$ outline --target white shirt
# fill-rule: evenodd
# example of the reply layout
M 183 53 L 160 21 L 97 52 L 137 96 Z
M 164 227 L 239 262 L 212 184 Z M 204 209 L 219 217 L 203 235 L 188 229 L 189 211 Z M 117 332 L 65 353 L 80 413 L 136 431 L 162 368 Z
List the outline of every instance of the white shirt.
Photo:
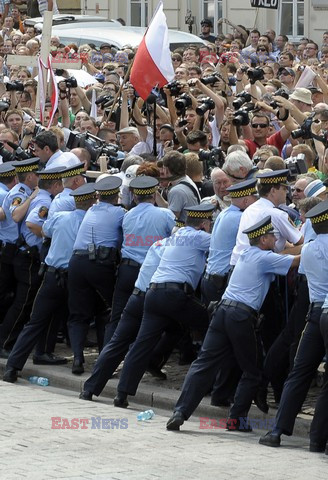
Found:
M 236 244 L 233 250 L 230 262 L 232 266 L 236 264 L 241 252 L 246 248 L 249 247 L 249 240 L 247 235 L 241 232 L 246 229 L 257 223 L 262 219 L 270 215 L 271 217 L 272 224 L 275 230 L 276 242 L 275 247 L 275 251 L 279 253 L 285 248 L 286 241 L 295 244 L 299 241 L 302 236 L 301 232 L 290 223 L 288 218 L 288 214 L 278 208 L 275 208 L 274 204 L 268 199 L 262 197 L 247 208 L 242 214 L 236 241 Z
M 43 17 L 44 13 L 44 12 L 48 10 L 48 0 L 37 0 L 38 2 L 38 8 L 41 16 Z M 56 2 L 56 0 L 53 0 L 53 14 L 59 14 L 59 11 Z

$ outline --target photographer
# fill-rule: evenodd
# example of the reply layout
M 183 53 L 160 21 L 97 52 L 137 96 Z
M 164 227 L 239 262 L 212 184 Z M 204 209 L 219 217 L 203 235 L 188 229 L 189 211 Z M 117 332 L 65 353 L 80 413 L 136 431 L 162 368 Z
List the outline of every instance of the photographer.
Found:
M 7 111 L 4 118 L 4 122 L 7 128 L 11 129 L 12 130 L 18 135 L 20 139 L 22 139 L 23 133 L 23 112 L 20 110 L 16 109 L 12 109 Z

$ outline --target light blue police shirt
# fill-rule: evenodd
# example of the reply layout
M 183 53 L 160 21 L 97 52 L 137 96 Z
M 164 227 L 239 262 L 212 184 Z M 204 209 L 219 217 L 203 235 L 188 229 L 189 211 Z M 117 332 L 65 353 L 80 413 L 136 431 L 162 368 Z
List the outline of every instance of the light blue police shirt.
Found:
M 206 256 L 209 250 L 211 235 L 203 231 L 187 226 L 179 229 L 176 233 L 166 240 L 165 245 L 165 249 L 158 267 L 151 280 L 152 283 L 163 283 L 167 282 L 188 283 L 192 286 L 195 291 L 205 267 Z
M 25 202 L 27 198 L 31 195 L 32 191 L 28 186 L 22 183 L 18 183 L 8 192 L 3 202 L 2 207 L 6 216 L 5 220 L 0 222 L 0 239 L 5 243 L 10 243 L 15 244 L 19 236 L 20 230 L 21 222 L 17 223 L 13 220 L 12 215 L 13 211 L 20 205 Z
M 52 217 L 55 213 L 65 211 L 70 211 L 75 210 L 76 206 L 75 204 L 74 197 L 69 194 L 73 191 L 69 188 L 64 188 L 63 191 L 56 195 L 52 202 L 51 206 L 48 213 L 48 218 Z
M 290 269 L 294 256 L 290 255 L 280 255 L 271 251 L 263 250 L 255 246 L 242 251 L 230 278 L 229 283 L 221 299 L 226 299 L 244 303 L 255 310 L 259 311 L 263 303 L 269 289 L 271 283 L 274 279 L 276 275 L 286 275 Z
M 212 233 L 208 259 L 206 270 L 206 273 L 213 274 L 223 275 L 229 271 L 230 267 L 230 260 L 233 249 L 235 245 L 242 211 L 234 205 L 230 205 L 229 207 L 221 212 L 215 221 Z
M 9 189 L 6 185 L 1 182 L 0 183 L 0 205 L 2 205 L 4 199 L 9 191 Z
M 120 248 L 122 241 L 122 224 L 125 212 L 124 208 L 103 202 L 100 202 L 92 206 L 87 212 L 80 227 L 74 246 L 74 250 L 87 250 L 89 244 L 95 244 L 97 248 L 100 246 Z
M 37 246 L 40 251 L 43 239 L 32 233 L 30 229 L 27 227 L 26 222 L 29 222 L 37 225 L 42 226 L 47 217 L 50 206 L 52 200 L 51 195 L 47 190 L 40 189 L 38 194 L 31 202 L 28 209 L 21 226 L 21 234 L 26 242 L 30 247 Z
M 165 208 L 155 207 L 152 203 L 144 202 L 139 204 L 126 213 L 123 220 L 123 231 L 122 258 L 132 259 L 141 265 L 150 246 L 155 242 L 164 238 L 170 236 L 172 230 L 175 225 L 175 217 L 171 210 Z
M 300 266 L 306 275 L 308 284 L 309 292 L 310 302 L 324 302 L 328 291 L 328 234 L 318 234 L 315 240 L 304 245 L 301 252 L 301 261 Z
M 157 268 L 159 264 L 165 248 L 164 244 L 160 241 L 153 244 L 149 249 L 144 260 L 135 283 L 135 287 L 140 289 L 141 291 L 145 292 L 149 286 L 150 281 Z
M 69 212 L 57 212 L 49 219 L 47 219 L 43 226 L 43 232 L 47 237 L 52 238 L 50 248 L 44 262 L 49 266 L 52 266 L 56 268 L 60 268 L 67 269 L 71 256 L 72 256 L 74 243 L 79 229 L 86 212 L 80 209 Z

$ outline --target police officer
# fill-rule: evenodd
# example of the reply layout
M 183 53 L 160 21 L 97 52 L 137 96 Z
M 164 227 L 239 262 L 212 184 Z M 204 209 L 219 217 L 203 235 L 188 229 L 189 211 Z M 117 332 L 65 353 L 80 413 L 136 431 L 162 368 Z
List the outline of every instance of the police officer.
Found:
M 276 447 L 280 446 L 282 434 L 292 436 L 295 419 L 301 408 L 318 367 L 324 356 L 325 350 L 323 338 L 320 332 L 320 318 L 324 301 L 328 292 L 328 200 L 318 204 L 305 215 L 310 219 L 317 238 L 303 246 L 301 254 L 301 262 L 300 267 L 304 269 L 308 284 L 310 301 L 310 306 L 307 319 L 307 323 L 299 344 L 293 368 L 288 377 L 283 389 L 282 395 L 273 430 L 260 438 L 259 443 L 268 446 Z M 323 410 L 327 409 L 327 405 L 322 403 L 322 397 L 312 423 L 310 438 L 310 451 L 316 452 L 325 451 L 327 436 L 323 439 L 320 427 L 321 417 L 326 418 Z
M 192 413 L 212 385 L 218 370 L 229 358 L 234 357 L 243 373 L 238 385 L 227 423 L 228 430 L 252 431 L 247 420 L 248 412 L 261 377 L 261 373 L 257 364 L 257 343 L 254 331 L 257 313 L 262 304 L 271 282 L 275 274 L 286 275 L 291 266 L 299 264 L 299 258 L 288 255 L 280 255 L 273 253 L 275 242 L 271 217 L 266 217 L 243 232 L 248 235 L 251 247 L 242 252 L 233 272 L 228 285 L 217 310 L 213 316 L 200 353 L 198 357 L 193 363 L 185 379 L 181 394 L 176 405 L 174 413 L 167 423 L 167 430 L 177 430 Z
M 92 395 L 99 396 L 108 381 L 125 356 L 130 346 L 135 340 L 140 327 L 144 308 L 144 302 L 146 291 L 149 286 L 150 281 L 158 266 L 165 247 L 165 240 L 154 243 L 149 249 L 142 265 L 132 293 L 124 309 L 119 323 L 111 340 L 105 345 L 98 358 L 91 375 L 84 385 L 84 389 L 79 398 L 86 400 L 92 400 Z
M 0 222 L 0 240 L 2 241 L 1 254 L 1 269 L 5 277 L 1 276 L 1 281 L 0 288 L 1 292 L 6 291 L 2 284 L 4 280 L 11 290 L 16 288 L 16 276 L 14 270 L 14 259 L 18 249 L 17 244 L 20 232 L 20 222 L 22 221 L 31 202 L 36 197 L 38 190 L 34 188 L 37 186 L 38 178 L 35 173 L 38 169 L 39 158 L 33 158 L 18 162 L 13 162 L 19 182 L 7 194 L 3 201 L 2 207 L 5 219 Z M 12 327 L 8 323 L 8 329 L 3 323 L 0 328 L 0 358 L 8 358 L 9 353 L 7 349 L 10 349 L 12 345 L 4 346 Z
M 118 392 L 113 405 L 123 407 L 128 406 L 127 395 L 135 395 L 139 383 L 147 367 L 153 349 L 158 342 L 163 332 L 176 324 L 181 324 L 186 327 L 194 326 L 204 334 L 208 325 L 207 313 L 204 305 L 197 300 L 194 293 L 204 269 L 206 257 L 209 248 L 211 235 L 209 233 L 211 226 L 213 206 L 208 204 L 202 204 L 186 208 L 187 212 L 186 227 L 180 229 L 166 241 L 166 246 L 158 267 L 151 280 L 150 287 L 146 294 L 144 314 L 137 338 L 125 360 L 118 387 Z
M 40 288 L 35 299 L 30 320 L 25 326 L 18 338 L 8 359 L 3 379 L 8 382 L 14 383 L 17 379 L 17 372 L 22 370 L 33 348 L 48 329 L 53 315 L 61 313 L 65 315 L 67 308 L 67 278 L 68 264 L 71 257 L 76 236 L 86 212 L 95 200 L 95 193 L 94 184 L 85 184 L 71 193 L 75 199 L 76 207 L 74 211 L 58 213 L 43 223 L 42 231 L 52 240 L 48 254 L 45 260 L 45 274 Z M 39 355 L 36 349 L 37 364 L 62 364 L 68 362 L 64 358 L 49 354 Z
M 5 256 L 1 259 L 2 242 L 1 231 L 1 225 L 3 220 L 5 220 L 5 213 L 1 206 L 5 197 L 11 189 L 15 186 L 18 181 L 15 168 L 10 161 L 0 165 L 0 322 L 1 324 L 6 312 L 12 301 L 13 295 L 13 283 L 11 282 L 12 276 L 12 272 L 11 265 L 7 263 Z
M 34 299 L 42 278 L 38 275 L 40 266 L 40 259 L 39 254 L 42 244 L 41 231 L 42 225 L 46 218 L 52 199 L 62 188 L 61 177 L 57 169 L 46 172 L 42 171 L 33 173 L 39 185 L 36 190 L 37 194 L 31 201 L 27 200 L 13 211 L 13 218 L 20 223 L 20 232 L 18 249 L 14 259 L 14 273 L 17 284 L 14 300 L 4 319 L 1 329 L 0 337 L 6 350 L 10 350 L 24 325 L 29 319 Z M 21 165 L 22 162 L 17 162 L 16 166 L 18 176 L 21 169 L 27 168 Z
M 70 261 L 68 277 L 69 299 L 69 315 L 68 328 L 71 345 L 74 355 L 72 373 L 77 374 L 83 373 L 83 350 L 89 326 L 95 314 L 97 299 L 99 294 L 108 309 L 111 305 L 115 281 L 115 275 L 122 239 L 122 224 L 125 212 L 121 206 L 117 206 L 119 192 L 122 180 L 114 175 L 100 180 L 95 186 L 99 195 L 99 202 L 91 207 L 84 218 L 75 241 L 73 255 Z M 98 344 L 101 351 L 103 342 L 104 326 L 99 324 L 101 318 L 96 316 L 96 325 L 98 324 Z
M 85 179 L 83 175 L 84 171 L 84 164 L 80 163 L 66 168 L 62 175 L 63 191 L 55 196 L 48 213 L 48 219 L 57 212 L 66 211 L 70 211 L 75 209 L 75 203 L 73 197 L 70 193 L 85 183 Z
M 246 208 L 257 200 L 257 188 L 256 190 L 257 179 L 255 178 L 228 187 L 227 191 L 231 200 L 231 205 L 220 213 L 215 221 L 212 233 L 208 260 L 206 270 L 202 280 L 201 286 L 202 298 L 207 307 L 211 301 L 220 301 L 227 285 L 228 273 L 231 269 L 230 260 L 231 254 L 236 242 L 236 238 L 242 213 Z M 228 365 L 220 369 L 218 376 L 214 385 L 211 397 L 211 405 L 220 406 L 230 406 L 230 400 L 233 398 L 236 387 L 240 378 L 241 372 L 237 364 L 230 361 Z
M 154 206 L 158 180 L 152 177 L 144 176 L 138 176 L 130 182 L 130 187 L 133 192 L 133 199 L 137 206 L 133 208 L 124 216 L 123 225 L 123 240 L 121 253 L 122 259 L 118 271 L 118 275 L 113 297 L 111 319 L 106 329 L 105 343 L 107 343 L 111 338 L 119 321 L 124 308 L 132 292 L 142 263 L 150 246 L 158 240 L 165 238 L 169 236 L 175 224 L 174 219 L 174 214 L 168 209 Z
M 257 200 L 257 192 L 256 187 L 257 179 L 251 179 L 228 187 L 227 190 L 231 199 L 231 205 L 220 213 L 215 222 L 212 233 L 208 259 L 205 273 L 201 282 L 202 299 L 207 307 L 211 301 L 219 301 L 226 287 L 228 274 L 231 267 L 230 262 L 231 253 L 236 243 L 236 238 L 242 213 L 246 208 Z

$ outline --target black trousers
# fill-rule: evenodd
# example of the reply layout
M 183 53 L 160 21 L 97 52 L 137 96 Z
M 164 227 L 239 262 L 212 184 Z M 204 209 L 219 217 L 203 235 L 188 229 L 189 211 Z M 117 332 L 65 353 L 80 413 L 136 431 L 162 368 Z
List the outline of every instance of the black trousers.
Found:
M 16 287 L 16 281 L 14 273 L 13 260 L 13 256 L 6 255 L 5 253 L 2 253 L 0 257 L 0 324 L 1 324 L 13 300 Z
M 220 401 L 228 401 L 233 398 L 242 373 L 237 363 L 229 360 L 228 364 L 222 366 L 218 373 L 213 386 L 211 397 L 214 403 L 220 403 Z M 210 302 L 220 301 L 226 287 L 227 283 L 225 282 L 221 289 L 217 287 L 212 279 L 207 279 L 203 277 L 201 283 L 202 300 L 208 308 Z
M 294 366 L 288 377 L 284 386 L 278 411 L 276 417 L 276 425 L 285 435 L 292 435 L 296 417 L 300 411 L 318 367 L 324 357 L 325 349 L 323 339 L 320 330 L 320 323 L 321 308 L 314 308 L 310 307 L 307 323 L 303 332 L 302 336 L 295 359 Z
M 171 328 L 173 324 L 180 325 L 185 328 L 194 328 L 202 332 L 206 331 L 208 324 L 207 312 L 205 306 L 192 295 L 188 295 L 182 290 L 168 288 L 164 289 L 149 289 L 146 295 L 144 313 L 139 332 L 135 342 L 131 348 L 125 360 L 118 387 L 118 391 L 126 393 L 131 395 L 135 395 L 137 388 L 142 377 L 147 368 L 154 348 L 161 338 L 163 332 Z
M 40 264 L 38 260 L 19 251 L 13 259 L 14 274 L 17 284 L 14 300 L 7 313 L 0 328 L 0 345 L 7 350 L 11 350 L 24 326 L 29 320 L 34 300 L 42 279 L 38 274 Z
M 310 438 L 311 442 L 320 444 L 324 444 L 328 442 L 328 372 L 327 368 L 328 362 L 328 311 L 326 308 L 321 315 L 320 320 L 320 331 L 322 336 L 325 349 L 326 361 L 326 370 L 324 378 L 324 384 L 321 390 L 316 403 L 315 411 L 311 426 L 310 433 Z
M 261 372 L 257 365 L 257 342 L 254 327 L 254 320 L 249 312 L 243 309 L 236 307 L 220 305 L 212 319 L 199 356 L 192 364 L 185 379 L 180 396 L 175 407 L 175 411 L 181 411 L 187 420 L 190 417 L 213 383 L 219 370 L 230 363 L 234 364 L 236 360 L 243 373 L 238 384 L 230 414 L 231 418 L 247 417 L 251 404 L 261 379 Z
M 98 396 L 99 396 L 108 381 L 124 358 L 129 349 L 130 345 L 135 341 L 141 324 L 144 308 L 144 303 L 145 297 L 143 296 L 132 294 L 124 310 L 119 323 L 110 342 L 105 345 L 98 358 L 94 367 L 92 374 L 87 380 L 84 385 L 84 389 Z M 166 331 L 162 336 L 158 343 L 154 348 L 151 355 L 149 363 L 152 367 L 161 368 L 165 364 L 177 342 L 182 336 L 184 331 L 178 326 L 172 330 Z
M 97 310 L 97 303 L 99 303 L 99 295 L 107 308 L 111 305 L 113 294 L 115 278 L 115 263 L 108 265 L 89 260 L 88 256 L 81 256 L 73 255 L 69 263 L 68 276 L 68 290 L 69 294 L 68 301 L 69 312 L 68 327 L 68 331 L 73 352 L 76 359 L 83 361 L 83 350 L 90 323 L 91 323 Z M 103 317 L 97 315 L 96 322 Z M 98 339 L 102 332 L 98 331 Z M 102 329 L 104 329 L 104 325 L 102 321 Z
M 120 320 L 123 311 L 131 295 L 141 267 L 124 264 L 120 264 L 118 271 L 114 294 L 113 293 L 112 309 L 110 321 L 106 326 L 105 337 L 104 342 L 105 346 L 111 339 Z
M 289 315 L 288 322 L 269 350 L 264 361 L 263 375 L 264 381 L 271 382 L 273 388 L 278 396 L 282 392 L 284 383 L 288 375 L 288 372 L 292 369 L 301 334 L 305 326 L 307 313 L 309 309 L 309 295 L 307 282 L 303 280 L 307 277 L 301 276 L 298 281 L 297 296 Z
M 66 311 L 67 297 L 67 290 L 59 286 L 56 279 L 55 273 L 51 272 L 46 272 L 35 299 L 30 319 L 21 332 L 14 346 L 8 359 L 7 366 L 18 370 L 22 370 L 31 352 L 38 342 L 42 341 L 44 337 L 48 332 L 55 313 L 59 313 L 58 319 L 61 311 Z M 42 351 L 36 351 L 37 354 L 45 353 Z M 57 321 L 57 329 L 59 324 Z

